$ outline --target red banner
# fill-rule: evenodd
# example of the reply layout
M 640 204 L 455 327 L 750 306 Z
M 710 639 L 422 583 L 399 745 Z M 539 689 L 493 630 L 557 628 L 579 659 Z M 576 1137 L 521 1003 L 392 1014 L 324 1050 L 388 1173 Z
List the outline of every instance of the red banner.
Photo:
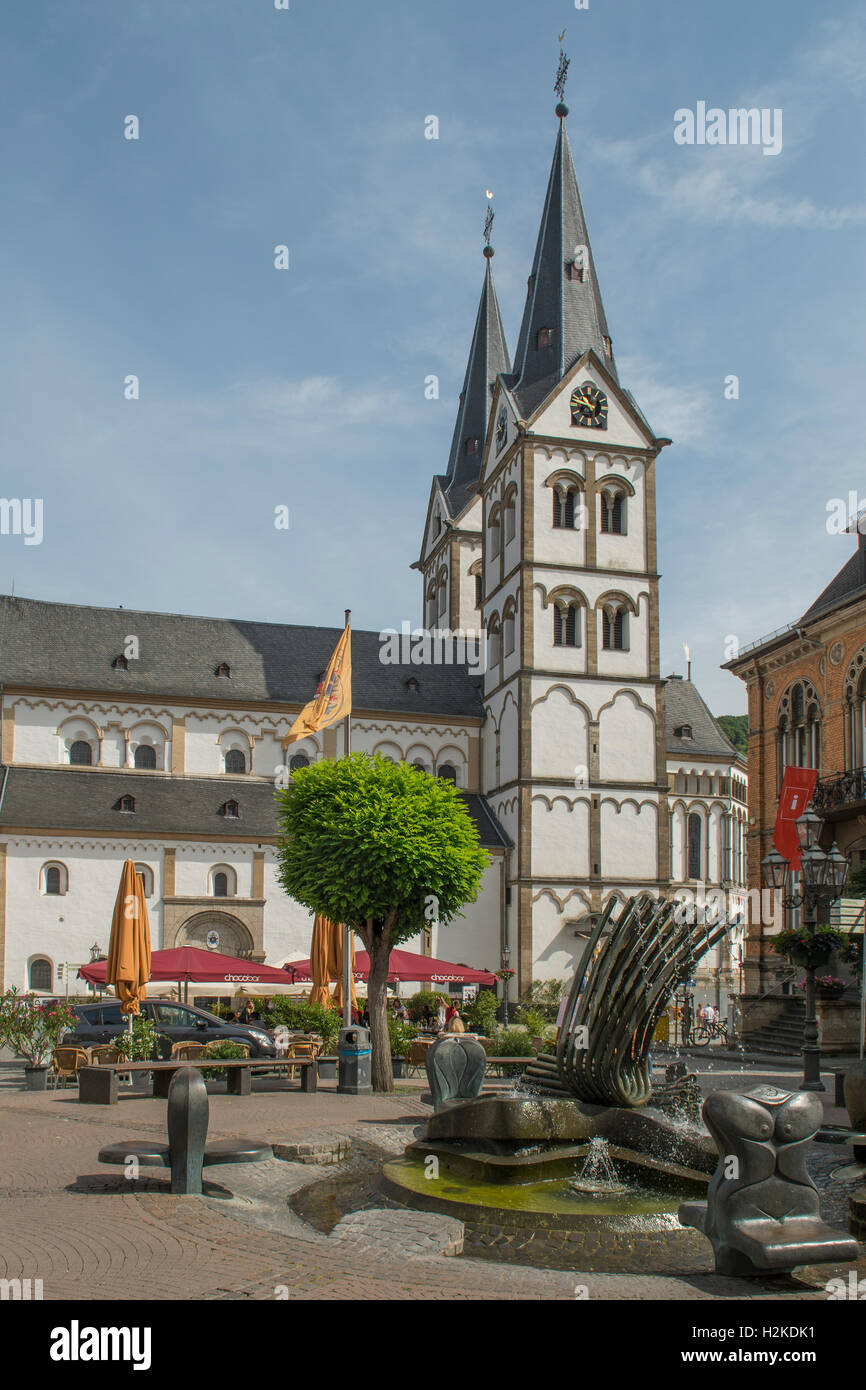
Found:
M 818 777 L 817 769 L 786 766 L 778 806 L 774 835 L 774 847 L 787 859 L 793 870 L 800 871 L 800 847 L 796 822 L 806 809 L 812 796 Z

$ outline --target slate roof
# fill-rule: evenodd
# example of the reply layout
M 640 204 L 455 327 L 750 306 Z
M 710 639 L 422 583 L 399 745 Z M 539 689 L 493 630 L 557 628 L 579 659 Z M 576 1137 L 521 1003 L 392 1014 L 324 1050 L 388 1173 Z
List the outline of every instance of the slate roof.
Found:
M 665 682 L 666 748 L 668 753 L 684 757 L 722 757 L 744 761 L 717 723 L 692 681 L 670 676 Z M 686 725 L 691 726 L 693 738 L 677 737 L 673 730 Z
M 7 832 L 17 828 L 37 828 L 73 834 L 84 831 L 120 833 L 132 837 L 189 833 L 205 838 L 217 837 L 268 840 L 276 837 L 277 825 L 273 783 L 250 778 L 202 778 L 124 771 L 86 770 L 68 767 L 40 769 L 23 768 L 10 766 L 0 818 L 0 828 Z M 483 796 L 460 792 L 466 807 L 478 827 L 481 844 L 487 848 L 509 847 L 510 841 Z M 131 813 L 113 809 L 121 797 L 128 795 L 135 798 L 135 811 Z M 238 801 L 238 819 L 219 814 L 219 808 L 228 800 Z
M 510 361 L 492 274 L 492 262 L 487 258 L 484 279 L 446 472 L 446 497 L 451 517 L 457 516 L 471 499 L 479 479 L 493 390 L 498 373 L 510 371 Z M 464 452 L 467 438 L 475 438 L 479 441 L 477 451 L 471 454 Z
M 605 342 L 609 334 L 564 121 L 561 121 L 551 169 L 514 364 L 514 393 L 524 418 L 528 418 L 586 350 L 592 348 L 616 380 L 616 367 Z M 567 278 L 567 265 L 573 261 L 576 246 L 585 246 L 588 267 L 583 280 Z M 553 330 L 550 348 L 536 349 L 537 331 L 544 326 Z
M 855 552 L 805 613 L 800 621 L 806 622 L 860 596 L 866 595 L 866 536 L 861 534 L 858 538 L 858 547 Z
M 85 691 L 116 692 L 118 696 L 158 698 L 165 701 L 202 697 L 229 702 L 266 701 L 304 704 L 312 698 L 342 630 L 338 629 L 79 606 L 0 595 L 0 677 L 7 686 L 43 686 Z M 479 684 L 463 666 L 431 665 L 409 667 L 381 664 L 379 633 L 352 630 L 353 707 L 415 714 L 483 715 Z M 122 652 L 127 635 L 138 636 L 140 656 L 125 671 L 112 669 L 112 659 Z M 230 666 L 230 678 L 217 677 L 215 671 L 222 662 Z M 405 686 L 411 676 L 420 684 L 416 694 Z

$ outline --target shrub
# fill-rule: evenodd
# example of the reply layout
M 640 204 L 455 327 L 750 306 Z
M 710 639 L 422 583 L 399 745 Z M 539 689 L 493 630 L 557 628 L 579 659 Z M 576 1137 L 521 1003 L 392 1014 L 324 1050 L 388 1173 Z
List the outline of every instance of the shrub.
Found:
M 517 1021 L 525 1027 L 530 1037 L 543 1037 L 548 1021 L 545 1011 L 530 1004 L 520 1006 L 517 1016 Z
M 568 995 L 570 987 L 570 982 L 563 979 L 533 980 L 522 1001 L 523 1006 L 541 1010 L 547 1023 L 555 1023 L 561 998 Z
M 326 1051 L 330 1050 L 336 1043 L 341 1023 L 341 1014 L 336 1009 L 320 1004 L 310 1004 L 304 1001 L 285 996 L 274 999 L 272 1009 L 267 1012 L 270 1024 L 282 1025 L 293 1031 L 301 1031 L 319 1034 L 323 1039 Z
M 111 1044 L 126 1061 L 140 1061 L 155 1060 L 159 1058 L 161 1037 L 154 1023 L 144 1013 L 133 1017 L 132 1031 L 125 1029 L 114 1038 Z
M 498 1012 L 501 1004 L 494 991 L 485 988 L 479 990 L 475 998 L 466 1007 L 464 1013 L 465 1020 L 473 1029 L 488 1034 L 493 1032 Z
M 405 1057 L 409 1044 L 416 1035 L 417 1030 L 393 1015 L 389 1014 L 387 1023 L 390 1046 L 392 1058 Z
M 247 1049 L 244 1045 L 226 1040 L 209 1043 L 205 1055 L 208 1060 L 219 1058 L 228 1060 L 244 1058 L 248 1055 Z M 228 1071 L 224 1068 L 208 1068 L 206 1074 L 208 1079 L 228 1076 Z
M 422 990 L 417 992 L 406 1001 L 406 1006 L 411 1020 L 416 1023 L 421 1021 L 425 1005 L 429 1006 L 435 1017 L 440 1001 L 444 1001 L 447 1005 L 449 1001 L 449 996 L 440 992 Z

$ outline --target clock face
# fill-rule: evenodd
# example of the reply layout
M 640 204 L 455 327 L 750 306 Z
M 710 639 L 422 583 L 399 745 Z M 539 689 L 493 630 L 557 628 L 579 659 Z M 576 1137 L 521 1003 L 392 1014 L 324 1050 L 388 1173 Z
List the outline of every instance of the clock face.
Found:
M 498 416 L 496 437 L 497 449 L 501 450 L 505 443 L 507 436 L 507 411 L 503 408 Z
M 590 381 L 586 381 L 572 392 L 570 404 L 572 424 L 606 429 L 607 425 L 608 405 L 607 398 L 602 391 Z

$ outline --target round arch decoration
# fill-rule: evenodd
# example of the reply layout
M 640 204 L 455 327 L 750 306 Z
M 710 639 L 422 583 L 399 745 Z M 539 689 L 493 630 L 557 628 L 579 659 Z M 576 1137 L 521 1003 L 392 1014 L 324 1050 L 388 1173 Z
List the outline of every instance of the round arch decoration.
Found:
M 207 950 L 209 933 L 214 932 L 219 935 L 218 953 L 231 956 L 249 956 L 256 945 L 249 930 L 235 915 L 219 910 L 209 910 L 195 913 L 177 928 L 174 945 L 178 948 L 185 945 Z

